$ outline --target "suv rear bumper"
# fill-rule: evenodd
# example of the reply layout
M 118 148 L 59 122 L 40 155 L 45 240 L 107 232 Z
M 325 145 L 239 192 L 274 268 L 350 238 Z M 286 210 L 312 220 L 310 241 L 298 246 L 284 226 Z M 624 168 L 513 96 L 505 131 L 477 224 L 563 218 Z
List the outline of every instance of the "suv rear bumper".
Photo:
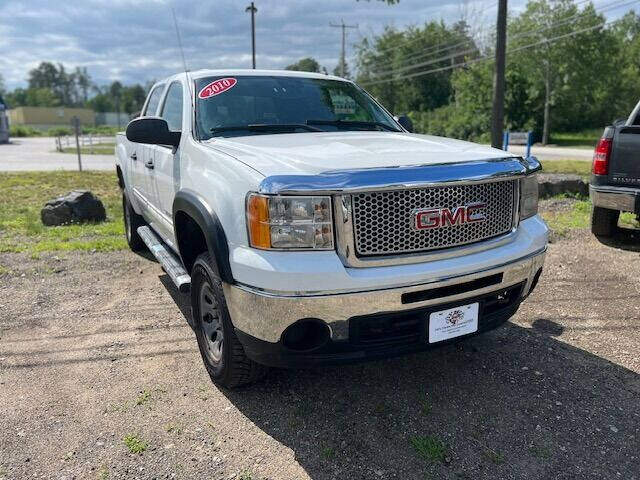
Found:
M 298 367 L 382 357 L 428 349 L 447 342 L 428 344 L 428 313 L 460 305 L 480 302 L 479 328 L 473 335 L 497 327 L 513 315 L 521 302 L 534 288 L 544 263 L 546 247 L 536 252 L 506 264 L 460 276 L 444 278 L 425 284 L 396 288 L 337 294 L 297 296 L 283 296 L 253 289 L 245 286 L 223 284 L 228 308 L 235 328 L 248 356 L 261 363 L 273 366 L 292 366 Z M 293 328 L 304 319 L 329 327 L 326 342 L 304 350 L 288 347 L 282 339 L 289 326 Z M 471 336 L 465 335 L 454 340 Z
M 599 186 L 589 185 L 589 191 L 591 200 L 594 206 L 615 210 L 636 213 L 640 213 L 640 189 L 628 187 L 604 186 Z

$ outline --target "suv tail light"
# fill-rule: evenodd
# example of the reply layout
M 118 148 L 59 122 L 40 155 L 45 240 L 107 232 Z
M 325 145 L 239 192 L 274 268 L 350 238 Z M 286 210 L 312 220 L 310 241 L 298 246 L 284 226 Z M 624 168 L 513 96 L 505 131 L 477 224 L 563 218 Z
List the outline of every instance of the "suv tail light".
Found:
M 607 175 L 609 168 L 609 162 L 612 148 L 613 138 L 607 135 L 607 131 L 606 130 L 601 139 L 599 140 L 594 152 L 593 161 L 592 173 L 596 175 Z

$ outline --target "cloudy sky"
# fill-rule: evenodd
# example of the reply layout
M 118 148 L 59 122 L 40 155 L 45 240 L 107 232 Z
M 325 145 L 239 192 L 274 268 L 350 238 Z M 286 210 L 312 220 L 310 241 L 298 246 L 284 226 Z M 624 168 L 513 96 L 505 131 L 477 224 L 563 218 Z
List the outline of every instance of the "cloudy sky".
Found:
M 208 68 L 251 67 L 250 16 L 245 10 L 249 0 L 77 0 L 69 2 L 57 0 L 0 0 L 0 73 L 9 89 L 26 85 L 27 72 L 42 61 L 62 62 L 69 67 L 86 66 L 95 83 L 104 84 L 117 79 L 126 84 L 161 78 L 182 68 L 170 7 L 175 9 L 189 69 Z M 453 22 L 465 14 L 477 27 L 494 23 L 497 0 L 400 0 L 399 5 L 389 6 L 382 2 L 361 0 L 254 0 L 258 11 L 256 18 L 257 68 L 281 68 L 305 56 L 313 56 L 330 71 L 337 64 L 340 48 L 340 29 L 330 27 L 328 23 L 343 20 L 349 24 L 358 24 L 358 29 L 349 30 L 347 57 L 352 52 L 351 45 L 364 37 L 379 33 L 387 24 L 400 27 L 419 24 L 434 19 Z M 523 8 L 525 0 L 510 0 L 510 10 L 514 13 Z M 606 0 L 596 0 L 596 5 Z

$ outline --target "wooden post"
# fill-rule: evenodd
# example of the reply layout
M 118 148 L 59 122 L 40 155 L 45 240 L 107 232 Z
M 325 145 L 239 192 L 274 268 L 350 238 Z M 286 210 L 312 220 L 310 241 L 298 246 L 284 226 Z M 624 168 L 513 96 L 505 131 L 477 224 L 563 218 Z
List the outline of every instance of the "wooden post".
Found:
M 81 154 L 79 137 L 80 123 L 79 118 L 74 116 L 72 120 L 72 124 L 74 128 L 76 143 L 78 162 L 79 171 L 82 172 L 82 169 Z

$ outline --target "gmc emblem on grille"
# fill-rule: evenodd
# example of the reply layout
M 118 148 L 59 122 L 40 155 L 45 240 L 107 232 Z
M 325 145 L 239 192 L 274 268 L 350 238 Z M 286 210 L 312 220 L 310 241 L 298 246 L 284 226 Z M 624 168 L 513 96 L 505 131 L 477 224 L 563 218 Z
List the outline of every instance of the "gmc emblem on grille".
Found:
M 486 216 L 483 211 L 487 207 L 486 203 L 475 203 L 469 205 L 457 207 L 453 209 L 445 208 L 441 208 L 418 210 L 414 211 L 414 228 L 418 230 L 430 229 L 464 224 L 481 222 L 485 220 Z

